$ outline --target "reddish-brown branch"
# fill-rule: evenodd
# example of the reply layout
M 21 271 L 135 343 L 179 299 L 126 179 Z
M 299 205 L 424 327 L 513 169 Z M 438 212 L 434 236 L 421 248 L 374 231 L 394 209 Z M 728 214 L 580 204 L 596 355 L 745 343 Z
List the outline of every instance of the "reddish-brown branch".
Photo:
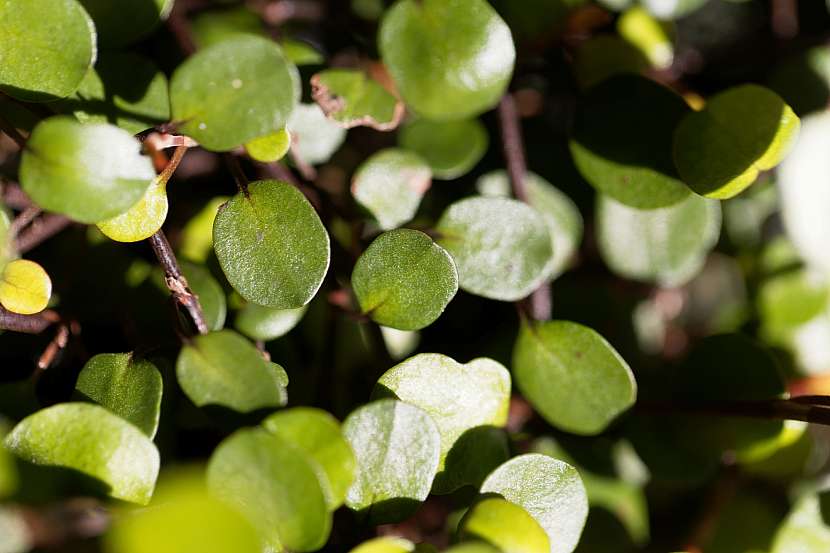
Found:
M 42 332 L 47 328 L 60 320 L 59 314 L 51 310 L 46 310 L 33 315 L 25 315 L 14 313 L 0 307 L 0 329 L 31 334 L 38 334 Z
M 70 333 L 70 327 L 66 324 L 60 324 L 53 338 L 47 346 L 39 358 L 37 364 L 38 369 L 42 371 L 51 366 L 58 354 L 67 346 Z M 71 323 L 77 329 L 77 323 Z
M 8 136 L 18 145 L 21 150 L 25 148 L 26 140 L 13 125 L 4 119 L 5 118 L 0 117 L 0 129 Z
M 38 206 L 31 205 L 26 208 L 13 220 L 9 230 L 12 236 L 16 236 L 19 232 L 35 219 L 42 211 Z
M 71 224 L 71 220 L 64 216 L 57 214 L 46 214 L 41 217 L 36 219 L 26 228 L 17 235 L 16 242 L 16 249 L 19 254 L 26 253 L 48 239 L 60 232 Z
M 0 177 L 0 182 L 2 182 L 2 200 L 5 205 L 14 209 L 22 211 L 33 205 L 31 200 L 16 182 L 3 181 Z

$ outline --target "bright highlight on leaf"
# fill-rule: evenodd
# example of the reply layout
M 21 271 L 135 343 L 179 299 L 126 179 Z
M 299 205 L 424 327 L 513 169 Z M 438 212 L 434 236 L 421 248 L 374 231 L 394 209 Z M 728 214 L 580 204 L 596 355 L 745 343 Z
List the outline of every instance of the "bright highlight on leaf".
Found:
M 102 233 L 113 240 L 121 242 L 137 242 L 148 238 L 157 232 L 162 226 L 166 218 L 168 210 L 168 202 L 166 190 L 166 183 L 157 178 L 153 180 L 142 198 L 127 211 L 113 218 L 101 222 L 96 225 Z
M 366 75 L 363 71 L 347 69 L 328 69 L 311 77 L 312 96 L 326 115 L 344 128 L 366 126 L 383 131 L 389 131 L 397 127 L 404 113 L 404 105 L 377 82 Z
M 465 515 L 459 525 L 459 534 L 468 539 L 479 539 L 487 542 L 497 547 L 502 551 L 514 553 L 547 553 L 551 551 L 547 534 L 544 530 L 528 512 L 521 507 L 501 498 L 485 498 L 474 505 Z
M 34 464 L 72 469 L 98 480 L 112 498 L 147 505 L 152 495 L 159 468 L 159 454 L 154 444 L 138 428 L 102 407 L 86 403 L 62 403 L 39 411 L 22 420 L 5 439 L 4 445 L 19 457 Z
M 37 313 L 46 308 L 51 297 L 52 287 L 51 279 L 44 269 L 37 263 L 27 260 L 18 259 L 7 263 L 0 274 L 0 304 L 9 311 L 26 315 Z
M 402 538 L 389 536 L 381 536 L 383 537 L 374 538 L 363 543 L 357 547 L 353 548 L 349 553 L 410 553 L 415 551 L 415 545 L 408 540 Z
M 644 8 L 637 6 L 629 9 L 618 19 L 617 26 L 620 36 L 625 39 L 639 49 L 656 69 L 666 69 L 671 66 L 674 56 L 674 47 L 673 47 L 670 27 L 665 23 L 656 19 Z
M 107 124 L 82 124 L 69 117 L 57 116 L 42 121 L 33 131 L 23 153 L 20 169 L 20 178 L 23 189 L 41 208 L 57 212 L 83 223 L 97 223 L 122 214 L 142 198 L 156 174 L 151 161 L 140 153 L 140 143 L 126 131 Z
M 379 32 L 379 45 L 383 60 L 408 106 L 427 118 L 438 120 L 460 119 L 477 115 L 493 107 L 506 89 L 512 74 L 515 57 L 515 50 L 509 28 L 485 0 L 400 0 L 384 13 Z
M 755 181 L 760 171 L 772 169 L 784 159 L 794 144 L 800 127 L 799 119 L 788 105 L 775 93 L 758 85 L 748 84 L 732 88 L 718 94 L 708 100 L 703 110 L 688 114 L 677 128 L 674 141 L 674 159 L 681 178 L 696 193 L 711 198 L 726 199 L 737 195 Z
M 454 263 L 447 251 L 435 244 L 429 236 L 419 231 L 404 229 L 385 232 L 373 242 L 356 262 L 352 277 L 352 285 L 361 310 L 379 324 L 403 330 L 417 330 L 428 326 L 439 317 L 458 290 L 458 278 Z
M 422 119 L 417 119 L 402 128 L 399 135 L 399 142 L 402 147 L 418 154 L 426 161 L 437 178 L 448 180 L 457 178 L 467 173 L 479 162 L 486 152 L 489 144 L 489 137 L 483 124 L 476 119 L 467 119 L 455 121 L 439 122 Z
M 245 145 L 245 149 L 252 158 L 263 163 L 269 163 L 277 161 L 286 155 L 291 145 L 291 136 L 286 127 L 280 130 L 249 141 Z
M 552 425 L 572 433 L 588 435 L 597 434 L 606 428 L 614 418 L 633 405 L 636 399 L 637 386 L 629 366 L 607 341 L 591 328 L 568 321 L 551 321 L 542 323 L 523 323 L 513 354 L 513 370 L 517 386 L 540 414 Z
M 317 104 L 298 104 L 287 123 L 292 136 L 292 144 L 298 156 L 306 162 L 313 165 L 326 162 L 342 144 L 348 132 L 326 116 Z

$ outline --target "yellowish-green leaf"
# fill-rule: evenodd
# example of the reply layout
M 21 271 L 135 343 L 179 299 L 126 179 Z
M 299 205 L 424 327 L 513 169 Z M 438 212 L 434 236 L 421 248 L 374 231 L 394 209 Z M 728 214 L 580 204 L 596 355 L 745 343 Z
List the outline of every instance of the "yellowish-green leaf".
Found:
M 19 259 L 9 262 L 4 268 L 0 277 L 0 303 L 6 309 L 12 312 L 27 315 L 37 313 L 45 309 L 51 296 L 52 286 L 51 280 L 46 272 L 39 264 L 28 260 Z
M 137 242 L 148 238 L 157 232 L 162 227 L 168 212 L 168 202 L 166 190 L 166 183 L 157 177 L 152 182 L 141 199 L 127 211 L 113 218 L 101 222 L 96 225 L 102 233 L 113 240 L 121 242 Z
M 620 36 L 640 50 L 656 69 L 667 69 L 672 63 L 674 56 L 674 47 L 672 43 L 671 30 L 668 24 L 655 18 L 646 10 L 638 5 L 627 10 L 617 21 L 617 28 Z
M 268 163 L 277 161 L 286 155 L 291 145 L 291 136 L 286 127 L 280 130 L 254 139 L 245 144 L 245 149 L 252 158 L 263 163 Z
M 459 535 L 465 539 L 481 539 L 497 547 L 505 553 L 550 553 L 550 547 L 548 537 L 545 531 L 527 511 L 521 507 L 501 498 L 491 497 L 477 502 L 465 515 L 459 525 Z
M 230 198 L 226 196 L 219 196 L 212 199 L 195 215 L 189 220 L 182 230 L 181 245 L 181 256 L 198 263 L 205 263 L 213 248 L 213 224 L 220 207 L 227 202 Z

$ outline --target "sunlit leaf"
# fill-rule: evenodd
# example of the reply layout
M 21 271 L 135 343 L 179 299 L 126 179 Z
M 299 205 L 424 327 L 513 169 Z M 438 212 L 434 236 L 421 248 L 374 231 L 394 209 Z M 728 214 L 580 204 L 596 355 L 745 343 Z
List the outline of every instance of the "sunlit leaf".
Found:
M 167 216 L 168 210 L 168 200 L 166 190 L 166 183 L 157 177 L 151 183 L 140 200 L 125 212 L 112 218 L 100 222 L 96 225 L 102 233 L 113 240 L 121 242 L 137 242 L 148 238 L 157 232 L 162 226 Z
M 469 172 L 481 159 L 487 151 L 489 140 L 486 128 L 478 119 L 465 119 L 456 121 L 438 122 L 425 119 L 417 119 L 402 128 L 399 135 L 399 143 L 403 148 L 416 152 L 426 161 L 437 178 L 448 180 L 455 179 Z
M 84 397 L 108 409 L 136 426 L 152 439 L 156 433 L 159 422 L 163 384 L 161 375 L 153 363 L 146 359 L 136 358 L 134 352 L 124 353 L 97 354 L 85 364 L 78 377 L 75 388 Z
M 298 324 L 307 310 L 307 305 L 296 309 L 283 309 L 266 307 L 248 303 L 237 314 L 235 320 L 235 327 L 242 333 L 255 340 L 270 341 L 286 334 Z
M 279 551 L 284 548 L 295 551 L 314 551 L 325 545 L 331 526 L 331 518 L 314 469 L 301 450 L 271 432 L 259 428 L 239 430 L 223 441 L 212 454 L 207 471 L 208 486 L 213 493 L 233 505 L 252 522 L 259 532 L 265 551 Z
M 626 362 L 602 336 L 592 329 L 570 321 L 552 321 L 541 323 L 523 323 L 513 354 L 513 369 L 517 385 L 524 395 L 550 424 L 570 432 L 589 435 L 599 433 L 622 412 L 631 407 L 636 399 L 637 387 L 632 373 Z
M 492 544 L 503 551 L 513 553 L 547 553 L 551 551 L 547 534 L 539 524 L 525 509 L 504 499 L 493 497 L 483 499 L 475 504 L 465 515 L 459 525 L 459 532 L 462 537 L 480 539 Z
M 288 121 L 288 127 L 292 135 L 292 145 L 301 159 L 310 164 L 318 164 L 326 162 L 341 145 L 346 137 L 347 131 L 324 115 L 318 104 L 298 104 Z
M 437 242 L 454 257 L 458 270 L 460 288 L 468 292 L 485 297 L 505 301 L 515 301 L 528 295 L 545 280 L 553 254 L 549 230 L 544 218 L 534 209 L 521 202 L 506 198 L 474 197 L 459 201 L 449 206 L 443 214 L 435 227 L 439 235 Z
M 7 263 L 0 274 L 0 304 L 9 311 L 26 315 L 40 312 L 47 307 L 52 291 L 52 285 L 50 277 L 42 267 L 33 261 L 19 259 Z
M 438 120 L 459 119 L 477 115 L 493 107 L 505 90 L 512 74 L 515 57 L 515 50 L 509 28 L 485 0 L 468 0 L 464 2 L 448 2 L 444 0 L 399 0 L 384 14 L 379 31 L 379 45 L 382 57 L 406 103 L 422 116 Z
M 771 553 L 818 553 L 830 549 L 830 525 L 827 520 L 827 491 L 819 493 L 809 493 L 800 498 L 784 522 L 779 528 L 771 549 Z
M 617 20 L 617 27 L 620 35 L 640 50 L 656 69 L 666 69 L 671 66 L 674 56 L 674 48 L 672 43 L 671 28 L 667 25 L 651 16 L 648 11 L 641 7 L 637 6 L 629 9 Z
M 291 133 L 285 128 L 280 130 L 252 140 L 245 144 L 245 149 L 250 156 L 254 159 L 261 162 L 268 163 L 277 161 L 286 155 L 291 145 Z
M 179 355 L 176 367 L 178 380 L 184 392 L 197 406 L 220 405 L 242 412 L 247 412 L 267 407 L 277 407 L 285 404 L 286 398 L 283 381 L 285 377 L 282 368 L 265 360 L 251 343 L 232 331 L 223 330 L 196 337 L 183 347 Z
M 116 3 L 109 0 L 79 0 L 89 13 L 95 23 L 99 44 L 111 47 L 122 46 L 130 43 L 147 34 L 168 16 L 174 4 L 174 0 L 120 0 Z
M 124 212 L 141 199 L 156 174 L 150 159 L 140 154 L 140 143 L 126 131 L 107 124 L 81 124 L 69 117 L 59 116 L 43 120 L 34 130 L 23 153 L 20 169 L 20 180 L 25 191 L 42 208 L 64 214 L 71 218 L 84 223 L 96 223 L 116 216 Z
M 450 255 L 427 235 L 419 231 L 407 229 L 400 229 L 387 232 L 378 237 L 357 260 L 352 276 L 352 285 L 361 310 L 379 324 L 404 330 L 416 330 L 428 326 L 439 317 L 458 290 L 458 278 L 454 263 Z
M 415 545 L 411 542 L 403 538 L 388 536 L 383 536 L 366 541 L 352 549 L 349 553 L 410 553 L 415 551 Z
M 430 168 L 420 156 L 410 151 L 394 148 L 388 148 L 375 153 L 362 163 L 353 177 L 351 191 L 356 201 L 372 214 L 382 229 L 387 230 L 395 228 L 410 220 L 414 217 L 422 198 L 431 185 L 432 174 Z
M 39 411 L 22 420 L 5 439 L 5 446 L 21 458 L 34 464 L 73 469 L 101 482 L 110 496 L 127 501 L 143 504 L 148 503 L 152 495 L 159 468 L 159 454 L 154 444 L 136 427 L 101 406 L 85 403 L 62 403 Z
M 204 263 L 213 249 L 213 224 L 220 207 L 227 202 L 230 198 L 226 196 L 219 196 L 212 199 L 195 215 L 189 220 L 182 230 L 181 243 L 181 253 L 183 257 L 195 262 Z
M 94 24 L 85 10 L 74 0 L 3 0 L 0 5 L 0 90 L 16 98 L 27 101 L 47 101 L 68 96 L 77 89 L 96 57 L 96 32 Z
M 350 128 L 358 126 L 366 126 L 384 131 L 391 130 L 398 126 L 404 111 L 403 105 L 377 82 L 366 75 L 363 71 L 347 69 L 329 69 L 314 75 L 311 79 L 312 96 L 325 114 L 344 128 Z
M 248 185 L 246 193 L 240 192 L 221 208 L 214 222 L 214 249 L 224 272 L 232 286 L 248 301 L 261 305 L 283 309 L 298 308 L 309 302 L 317 292 L 328 269 L 330 252 L 329 237 L 316 212 L 306 198 L 292 184 L 276 181 L 259 181 Z

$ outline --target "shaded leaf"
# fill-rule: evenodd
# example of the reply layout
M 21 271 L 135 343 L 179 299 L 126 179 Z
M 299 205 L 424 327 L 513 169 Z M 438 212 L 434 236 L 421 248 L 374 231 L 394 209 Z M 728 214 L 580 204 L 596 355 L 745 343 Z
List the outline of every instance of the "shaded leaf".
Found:
M 311 45 L 303 41 L 290 38 L 283 38 L 280 43 L 286 58 L 296 65 L 300 66 L 305 65 L 318 65 L 324 63 L 325 57 Z
M 312 96 L 327 117 L 333 120 L 346 129 L 359 126 L 366 126 L 383 131 L 389 131 L 397 127 L 404 113 L 404 106 L 378 83 L 359 70 L 343 69 L 328 69 L 311 77 Z
M 174 0 L 120 0 L 116 3 L 109 0 L 78 0 L 86 9 L 94 20 L 99 44 L 112 47 L 125 45 L 133 42 L 147 34 L 167 18 L 174 4 Z
M 489 137 L 483 124 L 476 119 L 465 119 L 445 122 L 418 119 L 402 127 L 399 137 L 399 144 L 404 148 L 419 154 L 428 164 L 437 178 L 447 180 L 455 179 L 467 173 L 479 162 L 486 152 L 489 144 Z
M 30 260 L 17 259 L 7 263 L 0 274 L 0 304 L 9 311 L 25 315 L 38 313 L 47 307 L 52 291 L 52 285 L 50 277 L 40 265 Z
M 247 7 L 241 6 L 227 9 L 208 10 L 195 15 L 190 24 L 191 34 L 196 45 L 201 49 L 207 48 L 226 40 L 231 40 L 240 36 L 253 35 L 267 37 L 266 33 L 259 15 Z
M 254 340 L 270 341 L 286 334 L 298 324 L 307 310 L 307 306 L 294 309 L 282 309 L 266 307 L 248 303 L 237 314 L 235 320 L 235 327 L 242 333 Z
M 546 532 L 526 510 L 504 499 L 493 497 L 489 497 L 477 502 L 465 515 L 459 524 L 459 533 L 462 538 L 471 539 L 480 539 L 493 545 L 506 552 L 515 553 L 549 553 L 551 550 Z

